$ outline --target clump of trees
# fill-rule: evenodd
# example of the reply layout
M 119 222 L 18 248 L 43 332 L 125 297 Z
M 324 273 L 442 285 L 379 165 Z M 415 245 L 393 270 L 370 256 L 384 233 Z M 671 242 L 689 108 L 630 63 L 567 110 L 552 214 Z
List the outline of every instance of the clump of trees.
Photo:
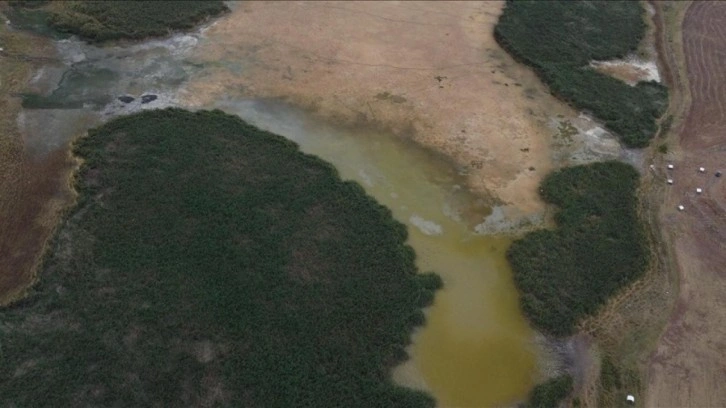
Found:
M 171 31 L 188 30 L 207 18 L 219 15 L 228 11 L 227 6 L 221 1 L 213 0 L 205 1 L 169 0 L 147 1 L 75 1 L 53 2 L 23 0 L 10 3 L 17 8 L 34 8 L 46 6 L 43 11 L 49 26 L 61 33 L 74 34 L 90 42 L 102 42 L 111 40 L 126 39 L 136 40 L 151 37 L 168 35 Z
M 596 1 L 508 1 L 494 31 L 496 41 L 516 59 L 532 67 L 543 82 L 547 84 L 553 93 L 579 109 L 589 111 L 612 131 L 618 134 L 623 142 L 630 147 L 645 147 L 657 130 L 656 120 L 663 114 L 667 106 L 667 89 L 656 82 L 642 82 L 633 87 L 619 80 L 596 71 L 588 66 L 591 61 L 622 58 L 636 49 L 644 34 L 643 10 L 639 2 L 617 1 L 602 2 Z
M 26 8 L 30 9 L 44 6 L 48 4 L 50 0 L 12 0 L 7 3 L 12 7 L 19 8 Z
M 544 383 L 535 386 L 529 395 L 528 402 L 525 406 L 527 408 L 554 408 L 558 407 L 561 401 L 568 397 L 573 388 L 573 378 L 569 375 L 565 374 L 552 379 Z
M 556 229 L 534 231 L 515 241 L 508 250 L 508 258 L 513 268 L 515 283 L 520 291 L 522 309 L 536 328 L 548 334 L 561 336 L 573 334 L 577 323 L 584 317 L 595 313 L 615 292 L 642 276 L 647 266 L 648 255 L 642 227 L 637 215 L 637 202 L 638 172 L 631 166 L 617 161 L 609 161 L 565 168 L 548 175 L 542 182 L 540 192 L 543 200 L 560 208 L 555 216 Z
M 33 293 L 22 304 L 3 312 L 2 349 L 3 367 L 0 371 L 0 406 L 43 406 L 49 401 L 58 406 L 196 406 L 216 397 L 221 405 L 276 407 L 433 407 L 434 400 L 426 394 L 394 386 L 389 380 L 389 369 L 404 360 L 411 330 L 425 320 L 420 308 L 429 305 L 442 280 L 435 274 L 418 274 L 405 227 L 354 182 L 342 181 L 332 165 L 300 151 L 295 143 L 259 129 L 220 111 L 191 112 L 168 108 L 119 118 L 91 131 L 73 150 L 84 161 L 76 179 L 79 201 L 60 230 Z

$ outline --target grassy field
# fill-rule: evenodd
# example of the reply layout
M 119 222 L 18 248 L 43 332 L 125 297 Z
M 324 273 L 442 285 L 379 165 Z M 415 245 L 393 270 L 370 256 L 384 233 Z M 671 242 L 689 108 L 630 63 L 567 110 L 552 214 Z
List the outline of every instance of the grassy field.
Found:
M 46 25 L 60 33 L 74 34 L 90 42 L 102 42 L 111 40 L 128 39 L 136 40 L 167 35 L 171 32 L 190 29 L 206 19 L 229 11 L 222 1 L 74 1 L 52 2 L 27 0 L 10 2 L 17 11 L 16 17 L 27 25 L 44 30 L 41 26 Z
M 515 282 L 522 295 L 521 301 L 524 312 L 536 327 L 546 333 L 561 336 L 573 334 L 579 321 L 595 312 L 616 292 L 642 275 L 647 265 L 648 253 L 637 211 L 636 191 L 639 180 L 636 170 L 629 165 L 612 161 L 561 169 L 547 176 L 542 182 L 540 191 L 543 200 L 560 208 L 555 217 L 557 229 L 535 231 L 514 242 L 507 254 L 513 267 Z
M 495 28 L 496 41 L 515 58 L 532 67 L 553 93 L 579 109 L 590 112 L 620 137 L 628 147 L 645 147 L 658 129 L 656 121 L 665 111 L 667 104 L 667 89 L 656 82 L 642 82 L 634 86 L 599 72 L 588 66 L 591 61 L 601 61 L 621 58 L 636 50 L 644 34 L 643 8 L 638 2 L 624 1 L 597 2 L 593 1 L 518 1 L 508 2 Z
M 405 226 L 392 219 L 390 211 L 367 196 L 358 184 L 341 181 L 333 166 L 299 151 L 296 144 L 258 129 L 219 111 L 192 112 L 169 108 L 120 118 L 92 131 L 75 145 L 75 153 L 84 160 L 76 179 L 80 199 L 59 232 L 36 287 L 25 300 L 2 313 L 0 389 L 0 406 L 171 406 L 358 407 L 432 407 L 434 402 L 427 395 L 397 387 L 388 382 L 388 369 L 404 359 L 411 329 L 425 321 L 420 308 L 429 304 L 441 282 L 438 276 L 417 274 Z

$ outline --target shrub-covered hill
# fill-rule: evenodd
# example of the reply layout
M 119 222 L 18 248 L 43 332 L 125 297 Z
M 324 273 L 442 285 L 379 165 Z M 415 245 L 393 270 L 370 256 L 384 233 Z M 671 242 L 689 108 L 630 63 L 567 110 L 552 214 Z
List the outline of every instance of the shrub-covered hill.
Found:
M 34 293 L 21 304 L 2 313 L 0 388 L 0 406 L 210 406 L 299 407 L 432 407 L 431 397 L 390 384 L 389 369 L 406 358 L 405 348 L 411 329 L 425 320 L 420 309 L 430 303 L 441 282 L 436 275 L 418 275 L 404 225 L 393 220 L 390 211 L 367 196 L 357 183 L 342 181 L 334 168 L 316 157 L 301 153 L 293 142 L 258 129 L 219 111 L 191 112 L 171 108 L 122 117 L 92 131 L 75 145 L 75 153 L 85 160 L 77 176 L 78 204 L 58 233 Z

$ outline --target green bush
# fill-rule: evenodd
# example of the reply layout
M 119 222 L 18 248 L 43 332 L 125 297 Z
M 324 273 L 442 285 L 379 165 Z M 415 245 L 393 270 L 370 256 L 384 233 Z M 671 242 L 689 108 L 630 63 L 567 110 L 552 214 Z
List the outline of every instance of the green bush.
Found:
M 149 37 L 168 35 L 170 31 L 187 30 L 209 17 L 219 15 L 229 10 L 222 1 L 176 1 L 158 0 L 156 1 L 70 1 L 63 3 L 63 7 L 53 8 L 48 24 L 59 31 L 74 34 L 92 42 L 100 42 L 119 39 L 141 39 Z
M 555 216 L 557 229 L 533 231 L 513 243 L 507 254 L 513 268 L 515 283 L 520 291 L 522 309 L 536 327 L 546 333 L 559 336 L 573 334 L 576 325 L 583 317 L 593 314 L 618 290 L 642 275 L 647 265 L 647 255 L 642 228 L 636 212 L 637 202 L 638 172 L 631 166 L 620 162 L 611 161 L 561 169 L 547 176 L 542 182 L 540 191 L 543 200 L 560 208 Z
M 534 387 L 529 396 L 527 407 L 532 408 L 556 408 L 562 400 L 568 397 L 572 391 L 573 383 L 573 378 L 569 375 L 561 375 L 542 384 L 540 384 Z
M 258 129 L 219 111 L 192 112 L 169 109 L 145 112 L 112 120 L 75 144 L 74 150 L 84 161 L 77 178 L 78 204 L 59 232 L 34 292 L 24 304 L 3 312 L 0 339 L 4 359 L 0 375 L 0 406 L 139 406 L 196 406 L 218 389 L 224 406 L 295 407 L 433 407 L 434 401 L 425 394 L 394 386 L 389 381 L 389 369 L 404 360 L 411 330 L 425 320 L 420 308 L 430 302 L 441 281 L 435 274 L 417 274 L 405 227 L 393 219 L 389 210 L 368 197 L 357 183 L 342 181 L 334 168 L 320 159 L 300 152 L 295 143 Z M 210 357 L 199 357 L 198 343 L 207 340 L 213 347 Z
M 641 83 L 632 87 L 621 81 L 600 73 L 589 67 L 591 61 L 621 58 L 636 49 L 644 34 L 645 26 L 642 16 L 642 7 L 638 2 L 622 1 L 508 1 L 495 28 L 495 38 L 500 45 L 518 60 L 532 67 L 544 83 L 548 85 L 553 93 L 576 107 L 590 112 L 611 130 L 620 135 L 622 141 L 629 147 L 645 147 L 657 130 L 656 121 L 663 113 L 667 105 L 667 89 L 656 82 Z

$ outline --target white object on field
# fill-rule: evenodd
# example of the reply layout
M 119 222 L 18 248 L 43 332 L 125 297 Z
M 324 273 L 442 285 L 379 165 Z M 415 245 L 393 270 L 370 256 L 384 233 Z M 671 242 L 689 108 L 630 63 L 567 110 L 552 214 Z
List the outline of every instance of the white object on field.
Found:
M 704 167 L 700 167 L 699 170 L 699 172 L 703 173 L 705 172 L 705 168 Z
M 696 192 L 697 194 L 701 194 L 702 193 L 702 189 L 700 188 L 696 188 Z
M 684 210 L 684 206 L 683 205 L 679 205 L 678 208 L 679 211 L 683 211 Z
M 670 185 L 673 184 L 673 179 L 667 179 L 667 183 Z
M 669 169 L 674 169 L 674 165 L 672 164 L 668 164 L 667 167 Z
M 633 403 L 635 402 L 635 398 L 634 396 L 629 394 L 630 395 L 627 395 L 626 399 L 628 402 Z

